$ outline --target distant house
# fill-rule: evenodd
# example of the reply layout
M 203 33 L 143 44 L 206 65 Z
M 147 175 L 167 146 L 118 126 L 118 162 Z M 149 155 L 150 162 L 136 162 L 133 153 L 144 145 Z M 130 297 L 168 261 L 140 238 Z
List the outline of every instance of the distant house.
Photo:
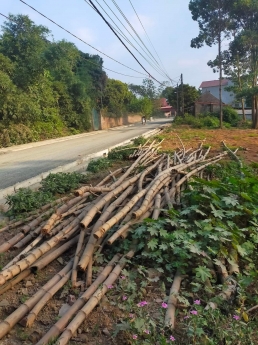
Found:
M 236 101 L 234 93 L 232 91 L 228 91 L 227 92 L 226 87 L 234 85 L 232 81 L 228 79 L 223 79 L 222 82 L 222 102 L 233 107 L 237 107 L 240 105 Z M 202 94 L 207 94 L 207 92 L 208 92 L 217 99 L 219 99 L 219 93 L 220 81 L 218 80 L 214 80 L 210 81 L 205 81 L 200 85 L 200 89 L 202 89 Z
M 170 106 L 167 102 L 166 98 L 161 98 L 160 101 L 160 110 L 166 117 L 170 117 L 176 115 L 176 109 L 172 106 Z
M 197 114 L 209 112 L 215 112 L 219 111 L 220 107 L 220 103 L 219 99 L 214 96 L 210 91 L 205 91 L 207 92 L 202 93 L 200 97 L 195 103 L 195 114 Z M 224 102 L 223 101 L 223 106 L 227 105 Z

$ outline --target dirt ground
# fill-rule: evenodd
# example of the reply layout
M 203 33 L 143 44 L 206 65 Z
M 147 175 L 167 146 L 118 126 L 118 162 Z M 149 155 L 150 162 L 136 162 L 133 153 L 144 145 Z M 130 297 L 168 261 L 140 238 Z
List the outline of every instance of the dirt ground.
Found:
M 234 149 L 239 148 L 238 155 L 247 163 L 258 163 L 258 130 L 230 129 L 218 129 L 214 130 L 196 129 L 192 129 L 187 126 L 179 126 L 161 136 L 165 138 L 162 144 L 162 148 L 165 150 L 173 150 L 180 147 L 180 142 L 175 133 L 181 138 L 187 149 L 193 147 L 197 147 L 202 141 L 204 144 L 204 148 L 211 146 L 212 148 L 211 152 L 216 152 L 221 151 L 222 147 L 222 141 L 226 141 L 225 142 L 229 148 Z

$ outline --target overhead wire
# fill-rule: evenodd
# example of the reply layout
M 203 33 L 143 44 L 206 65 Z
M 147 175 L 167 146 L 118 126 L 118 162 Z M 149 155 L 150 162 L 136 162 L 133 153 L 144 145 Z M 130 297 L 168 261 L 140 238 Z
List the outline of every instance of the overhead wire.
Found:
M 171 79 L 169 76 L 167 71 L 159 55 L 148 34 L 138 14 L 131 0 L 129 0 L 130 3 L 140 23 L 143 29 L 148 40 L 155 52 L 160 62 L 163 67 L 165 72 L 166 72 L 166 76 L 170 79 Z
M 137 73 L 138 73 L 148 77 L 149 73 L 147 71 L 147 75 L 146 74 L 136 70 L 126 65 L 111 57 L 105 53 L 94 47 L 93 46 L 77 36 L 57 23 L 53 20 L 48 17 L 33 7 L 22 0 L 18 0 L 39 14 L 57 26 L 68 33 L 69 34 L 79 40 L 93 49 L 97 51 L 101 54 L 112 60 L 121 65 Z
M 133 78 L 136 78 L 143 79 L 143 77 L 137 76 L 128 75 L 120 72 L 115 71 L 111 69 L 104 67 L 103 65 L 101 66 L 98 64 L 88 59 L 83 57 L 87 62 L 91 64 L 102 68 L 103 69 L 114 73 L 117 74 Z M 1 13 L 0 14 L 0 15 L 7 19 L 7 20 L 15 22 L 14 20 L 7 16 Z
M 160 82 L 154 77 L 150 74 L 138 59 L 131 51 L 119 36 L 115 31 L 110 24 L 105 18 L 95 5 L 93 4 L 92 0 L 89 0 L 89 1 L 92 5 L 97 11 L 97 12 L 104 21 L 109 27 L 119 40 L 128 51 L 134 58 L 137 62 L 142 68 L 147 74 L 148 72 L 149 77 L 150 77 L 161 85 L 161 82 Z M 19 0 L 21 1 L 23 0 Z
M 162 70 L 162 74 L 158 69 L 161 67 L 155 65 L 146 58 L 133 44 L 125 35 L 123 32 L 114 21 L 97 0 L 95 0 L 101 8 L 110 19 L 113 23 L 118 29 L 118 32 L 113 26 L 113 29 L 123 37 L 145 60 L 146 61 L 150 64 L 151 67 L 155 69 L 157 73 L 161 74 L 163 77 L 167 78 L 167 76 Z M 86 0 L 84 0 L 91 8 L 97 12 L 93 6 Z M 128 31 L 130 35 L 132 34 Z M 133 35 L 132 37 L 134 38 Z M 137 40 L 136 42 L 138 43 Z

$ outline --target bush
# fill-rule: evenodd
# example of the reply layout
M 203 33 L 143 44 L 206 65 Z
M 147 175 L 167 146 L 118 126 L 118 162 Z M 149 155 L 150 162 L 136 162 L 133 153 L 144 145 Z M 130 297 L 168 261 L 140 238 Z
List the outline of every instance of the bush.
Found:
M 218 128 L 219 126 L 219 120 L 215 117 L 213 116 L 209 113 L 205 114 L 201 114 L 197 117 L 187 114 L 183 117 L 181 116 L 177 116 L 174 122 L 175 125 L 188 125 L 192 127 L 193 128 L 199 128 L 197 129 L 204 128 Z
M 6 213 L 9 215 L 15 216 L 32 211 L 39 208 L 53 200 L 53 195 L 49 192 L 38 191 L 34 191 L 28 188 L 20 188 L 16 193 L 12 195 L 8 195 L 6 198 L 6 204 L 10 205 L 10 210 Z
M 89 162 L 87 169 L 87 171 L 94 173 L 100 172 L 101 171 L 106 170 L 111 166 L 111 162 L 106 158 L 98 158 L 100 159 L 93 160 Z
M 240 118 L 236 110 L 229 106 L 225 106 L 224 108 L 223 106 L 223 122 L 227 123 L 234 127 L 236 127 L 240 121 Z M 219 118 L 220 116 L 219 112 L 215 113 L 216 117 Z
M 136 150 L 131 146 L 133 145 L 127 145 L 129 146 L 119 147 L 115 148 L 111 150 L 108 154 L 108 159 L 111 160 L 121 160 L 121 161 L 129 159 L 129 156 Z
M 71 191 L 79 187 L 79 185 L 84 179 L 83 175 L 78 173 L 58 173 L 56 174 L 50 174 L 47 178 L 42 181 L 42 186 L 41 190 L 45 193 L 51 193 L 52 195 L 59 194 L 63 194 Z

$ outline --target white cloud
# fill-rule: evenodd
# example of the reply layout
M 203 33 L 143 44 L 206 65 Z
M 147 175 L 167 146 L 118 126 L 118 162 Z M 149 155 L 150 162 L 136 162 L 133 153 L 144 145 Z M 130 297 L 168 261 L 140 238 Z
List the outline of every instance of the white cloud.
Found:
M 130 22 L 135 30 L 140 36 L 145 34 L 144 30 L 137 16 L 135 15 L 133 15 L 130 20 Z M 139 17 L 144 27 L 148 34 L 148 29 L 149 29 L 153 27 L 155 23 L 153 19 L 149 16 L 143 15 L 139 15 Z

